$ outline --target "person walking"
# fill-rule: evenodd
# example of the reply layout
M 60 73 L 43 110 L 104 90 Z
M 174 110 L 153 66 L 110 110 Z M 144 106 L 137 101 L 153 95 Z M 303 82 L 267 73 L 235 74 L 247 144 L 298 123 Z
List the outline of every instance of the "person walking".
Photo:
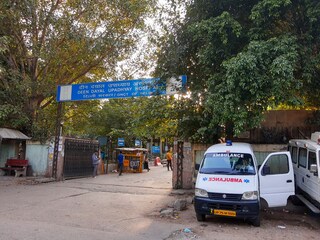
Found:
M 144 165 L 144 169 L 147 169 L 149 173 L 150 169 L 149 166 L 149 162 L 148 157 L 146 151 L 144 154 L 143 152 L 143 156 L 144 160 L 143 163 Z
M 169 172 L 169 165 L 172 172 L 173 171 L 172 164 L 172 154 L 169 149 L 166 154 L 167 164 L 167 169 Z
M 93 178 L 96 178 L 98 170 L 99 162 L 100 164 L 100 159 L 98 155 L 98 151 L 96 149 L 92 156 L 93 172 Z
M 122 153 L 122 152 L 121 150 L 118 156 L 118 161 L 119 175 L 120 177 L 122 174 L 123 169 L 124 155 Z

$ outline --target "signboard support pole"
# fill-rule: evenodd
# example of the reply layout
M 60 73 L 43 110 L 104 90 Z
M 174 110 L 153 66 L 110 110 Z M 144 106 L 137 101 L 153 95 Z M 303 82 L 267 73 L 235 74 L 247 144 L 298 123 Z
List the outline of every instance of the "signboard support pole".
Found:
M 108 168 L 109 162 L 111 159 L 110 157 L 111 153 L 110 155 L 111 143 L 110 145 L 111 138 L 109 137 L 107 137 L 106 150 L 106 174 L 108 174 Z
M 57 113 L 56 123 L 55 136 L 54 151 L 52 167 L 52 177 L 55 179 L 57 179 L 57 171 L 59 147 L 59 143 L 61 132 L 61 128 L 62 110 L 62 102 L 58 102 Z

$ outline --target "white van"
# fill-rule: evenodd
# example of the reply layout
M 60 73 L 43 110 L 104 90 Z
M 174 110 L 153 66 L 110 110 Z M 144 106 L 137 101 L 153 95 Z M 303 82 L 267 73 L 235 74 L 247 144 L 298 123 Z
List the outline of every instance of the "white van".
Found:
M 261 198 L 265 199 L 269 207 L 277 207 L 286 206 L 288 198 L 294 194 L 294 176 L 290 153 L 288 152 L 278 152 L 269 154 L 259 169 L 251 145 L 246 143 L 233 143 L 227 140 L 227 143 L 216 144 L 207 149 L 200 164 L 196 164 L 196 169 L 199 170 L 196 182 L 195 189 L 194 205 L 197 219 L 199 221 L 204 221 L 207 215 L 224 216 L 234 218 L 241 218 L 249 220 L 255 226 L 260 226 L 260 204 Z
M 294 199 L 293 203 L 299 203 L 298 199 L 301 201 L 315 213 L 320 213 L 320 178 L 319 174 L 320 170 L 320 132 L 316 132 L 311 135 L 311 139 L 293 139 L 289 141 L 288 148 L 291 154 L 293 163 L 295 182 L 295 188 L 296 195 Z

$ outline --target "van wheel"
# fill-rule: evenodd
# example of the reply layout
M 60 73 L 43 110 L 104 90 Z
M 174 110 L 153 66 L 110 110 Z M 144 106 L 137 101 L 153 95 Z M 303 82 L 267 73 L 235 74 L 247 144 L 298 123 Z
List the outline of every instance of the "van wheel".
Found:
M 205 221 L 205 215 L 204 214 L 200 214 L 196 213 L 196 215 L 197 221 L 201 222 Z
M 256 227 L 260 227 L 260 214 L 257 214 L 259 215 L 251 220 L 252 225 Z

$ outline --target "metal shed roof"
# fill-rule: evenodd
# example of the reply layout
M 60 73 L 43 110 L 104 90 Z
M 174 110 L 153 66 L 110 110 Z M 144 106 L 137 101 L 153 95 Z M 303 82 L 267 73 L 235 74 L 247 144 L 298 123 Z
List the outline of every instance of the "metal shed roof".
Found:
M 5 128 L 0 128 L 0 138 L 5 139 L 18 139 L 25 140 L 32 139 L 21 132 L 17 130 Z
M 128 148 L 122 147 L 124 148 L 115 148 L 116 150 L 129 151 L 143 151 L 147 152 L 149 150 L 145 148 Z

